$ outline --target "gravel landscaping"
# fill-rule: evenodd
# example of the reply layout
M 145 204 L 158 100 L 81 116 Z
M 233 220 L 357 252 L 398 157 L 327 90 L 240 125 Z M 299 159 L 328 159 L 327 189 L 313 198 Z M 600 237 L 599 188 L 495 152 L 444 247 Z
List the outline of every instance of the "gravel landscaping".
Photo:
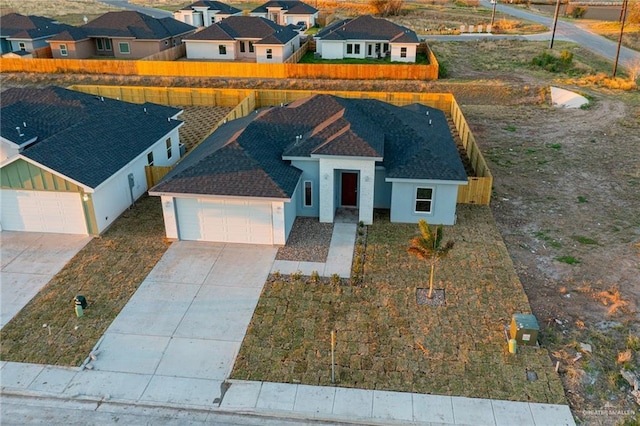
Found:
M 333 223 L 320 223 L 317 218 L 305 217 L 297 217 L 295 221 L 289 237 L 285 246 L 279 248 L 276 258 L 278 260 L 317 262 L 325 262 L 327 257 L 331 240 L 333 229 Z

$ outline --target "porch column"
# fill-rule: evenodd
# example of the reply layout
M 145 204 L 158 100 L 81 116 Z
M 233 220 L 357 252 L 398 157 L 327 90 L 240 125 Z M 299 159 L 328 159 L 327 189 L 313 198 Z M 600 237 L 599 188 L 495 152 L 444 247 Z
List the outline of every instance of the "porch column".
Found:
M 324 159 L 320 159 L 319 164 L 319 221 L 323 223 L 333 223 L 334 219 L 334 187 L 335 189 L 334 180 L 334 169 Z
M 369 162 L 363 162 L 360 166 L 359 193 L 359 221 L 361 221 L 365 224 L 369 225 L 373 223 L 373 208 L 374 198 L 375 176 L 375 163 L 371 161 Z

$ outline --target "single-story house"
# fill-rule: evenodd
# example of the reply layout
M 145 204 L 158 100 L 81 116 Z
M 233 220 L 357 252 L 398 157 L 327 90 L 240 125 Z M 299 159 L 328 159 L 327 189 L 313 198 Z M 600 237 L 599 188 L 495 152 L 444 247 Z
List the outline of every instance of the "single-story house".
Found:
M 264 18 L 247 16 L 231 16 L 184 39 L 186 46 L 186 55 L 188 59 L 209 59 L 233 61 L 254 61 L 258 63 L 282 63 L 300 48 L 300 34 L 288 26 L 282 26 Z
M 297 25 L 303 22 L 306 29 L 315 26 L 319 14 L 319 10 L 303 2 L 294 0 L 273 0 L 265 3 L 249 12 L 250 16 L 262 17 L 281 25 Z
M 242 10 L 218 1 L 200 0 L 188 5 L 173 13 L 174 19 L 197 27 L 206 27 L 214 24 L 222 20 L 231 16 L 240 16 L 244 13 Z
M 181 44 L 185 37 L 195 32 L 196 28 L 169 17 L 157 19 L 136 11 L 109 12 L 81 26 L 62 32 L 48 40 L 54 58 L 83 59 L 98 56 L 112 57 L 124 59 L 140 59 Z
M 184 124 L 176 119 L 182 110 L 150 103 L 134 104 L 78 92 L 58 87 L 40 89 L 12 88 L 3 92 L 0 101 L 0 211 L 0 225 L 3 230 L 97 235 L 104 231 L 111 223 L 148 189 L 145 171 L 147 165 L 166 166 L 173 165 L 180 157 L 179 128 Z
M 417 48 L 420 42 L 415 32 L 405 27 L 381 18 L 376 18 L 369 15 L 364 15 L 356 18 L 345 19 L 332 23 L 317 33 L 314 37 L 316 41 L 316 52 L 324 59 L 363 58 L 383 58 L 389 55 L 392 62 L 415 62 Z
M 296 216 L 318 217 L 320 222 L 333 222 L 337 208 L 356 209 L 360 221 L 371 225 L 374 208 L 390 209 L 391 222 L 416 223 L 422 218 L 433 224 L 451 224 L 455 223 L 458 186 L 467 184 L 467 176 L 453 140 L 445 114 L 440 110 L 417 104 L 401 107 L 370 99 L 347 99 L 329 95 L 315 95 L 286 105 L 266 108 L 223 125 L 189 154 L 159 183 L 148 192 L 161 197 L 167 238 L 176 239 L 278 245 L 285 245 Z
M 49 46 L 46 40 L 56 35 L 61 32 L 74 27 L 65 24 L 61 24 L 50 18 L 32 15 L 27 16 L 15 13 L 10 13 L 0 17 L 0 54 L 4 55 L 8 53 L 14 52 L 21 57 L 25 57 L 25 52 L 31 53 L 35 50 Z

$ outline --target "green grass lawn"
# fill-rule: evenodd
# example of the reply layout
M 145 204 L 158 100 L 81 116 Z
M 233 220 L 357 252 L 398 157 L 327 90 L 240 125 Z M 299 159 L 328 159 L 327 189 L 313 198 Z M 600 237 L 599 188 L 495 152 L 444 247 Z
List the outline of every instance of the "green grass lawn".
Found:
M 330 339 L 331 329 L 337 332 L 336 358 L 338 386 L 551 403 L 565 403 L 562 385 L 553 369 L 546 350 L 523 346 L 516 356 L 509 353 L 504 331 L 513 313 L 530 312 L 528 302 L 488 207 L 460 205 L 457 225 L 445 228 L 445 237 L 455 240 L 455 247 L 436 269 L 436 288 L 445 288 L 446 307 L 417 306 L 415 288 L 428 286 L 428 268 L 425 262 L 407 255 L 408 240 L 418 232 L 417 225 L 390 224 L 387 216 L 376 214 L 374 224 L 368 228 L 362 284 L 313 283 L 308 277 L 272 277 L 266 284 L 243 343 L 231 378 L 331 386 Z M 536 371 L 538 381 L 527 381 L 527 369 Z
M 373 64 L 377 65 L 384 64 L 407 64 L 402 62 L 391 62 L 389 58 L 378 59 L 370 58 L 359 59 L 357 58 L 333 59 L 325 59 L 315 58 L 315 52 L 310 51 L 303 56 L 298 63 L 305 64 L 350 64 L 369 65 Z M 429 64 L 428 57 L 424 54 L 417 53 L 415 65 L 425 65 Z

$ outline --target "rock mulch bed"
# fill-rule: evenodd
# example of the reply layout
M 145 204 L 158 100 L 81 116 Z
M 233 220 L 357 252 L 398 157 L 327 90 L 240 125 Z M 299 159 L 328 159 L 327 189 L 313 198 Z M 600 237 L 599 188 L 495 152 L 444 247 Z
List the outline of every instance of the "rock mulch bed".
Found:
M 325 262 L 327 257 L 331 240 L 333 229 L 333 223 L 320 223 L 317 218 L 303 217 L 297 217 L 295 221 L 286 245 L 279 248 L 276 259 L 281 260 L 317 262 Z

